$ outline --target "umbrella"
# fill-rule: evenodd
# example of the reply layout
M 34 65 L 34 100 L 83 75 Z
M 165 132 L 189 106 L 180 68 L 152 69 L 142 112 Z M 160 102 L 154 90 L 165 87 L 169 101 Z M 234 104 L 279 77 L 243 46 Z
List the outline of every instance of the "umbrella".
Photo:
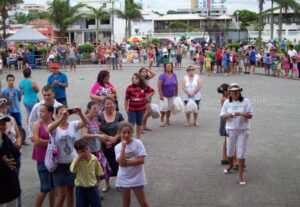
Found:
M 143 41 L 143 38 L 141 38 L 143 37 L 133 36 L 127 39 L 129 40 L 126 41 L 131 42 L 139 42 Z

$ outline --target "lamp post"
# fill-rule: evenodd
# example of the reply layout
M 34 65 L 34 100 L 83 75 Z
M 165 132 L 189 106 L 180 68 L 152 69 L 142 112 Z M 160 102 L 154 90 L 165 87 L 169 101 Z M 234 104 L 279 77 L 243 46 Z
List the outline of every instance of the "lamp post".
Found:
M 239 35 L 239 43 L 240 41 L 240 29 L 239 16 L 239 11 L 236 12 L 237 18 L 237 24 Z

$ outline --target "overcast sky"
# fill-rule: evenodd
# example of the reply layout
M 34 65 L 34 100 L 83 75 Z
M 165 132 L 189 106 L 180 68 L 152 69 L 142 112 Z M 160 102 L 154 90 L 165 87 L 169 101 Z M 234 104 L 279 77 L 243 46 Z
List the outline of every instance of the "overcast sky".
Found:
M 175 10 L 179 8 L 190 8 L 191 2 L 190 0 L 135 0 L 138 1 L 143 1 L 143 5 L 145 9 L 146 8 L 150 7 L 153 11 L 154 10 L 164 13 L 169 10 Z M 258 10 L 258 0 L 226 0 L 226 4 L 228 11 L 228 13 L 232 14 L 235 10 L 240 9 L 246 9 L 251 10 L 257 12 Z M 23 2 L 27 3 L 46 4 L 47 0 L 26 0 Z M 269 1 L 268 0 L 264 7 L 269 9 L 270 5 Z M 76 0 L 71 0 L 71 2 L 76 2 Z

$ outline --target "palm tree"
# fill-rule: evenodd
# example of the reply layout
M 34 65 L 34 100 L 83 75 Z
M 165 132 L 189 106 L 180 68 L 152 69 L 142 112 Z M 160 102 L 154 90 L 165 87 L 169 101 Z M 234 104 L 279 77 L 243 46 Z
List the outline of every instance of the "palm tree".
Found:
M 7 36 L 6 31 L 6 21 L 9 16 L 8 15 L 8 11 L 12 10 L 15 7 L 19 4 L 23 3 L 23 0 L 0 0 L 0 12 L 2 20 L 3 37 L 4 40 Z
M 295 0 L 276 0 L 276 1 L 279 5 L 279 10 L 278 27 L 278 36 L 280 41 L 282 38 L 282 28 L 283 20 L 283 16 L 282 12 L 284 8 L 286 14 L 288 9 L 292 9 L 297 13 L 299 13 L 300 9 L 300 4 Z
M 105 19 L 109 19 L 110 16 L 108 12 L 105 11 L 103 6 L 97 9 L 93 7 L 89 6 L 86 7 L 89 8 L 92 12 L 92 14 L 88 15 L 87 18 L 90 19 L 95 19 L 96 21 L 96 39 L 98 39 L 99 31 L 99 23 L 100 21 Z
M 142 12 L 141 14 L 142 6 L 142 5 L 138 3 L 135 3 L 134 0 L 125 0 L 125 7 L 124 11 L 117 10 L 115 11 L 119 18 L 125 19 L 125 35 L 126 39 L 131 36 L 131 21 L 134 20 L 139 20 L 143 19 Z
M 79 3 L 73 6 L 70 5 L 70 1 L 68 0 L 53 0 L 53 1 L 49 3 L 49 6 L 50 18 L 59 30 L 60 36 L 60 37 L 64 37 L 66 35 L 67 29 L 71 26 L 82 17 L 83 17 L 83 14 L 79 12 L 79 9 L 85 7 L 85 4 Z
M 258 36 L 258 45 L 260 48 L 261 44 L 262 37 L 263 21 L 263 6 L 265 1 L 263 0 L 259 0 L 259 29 L 258 33 L 259 31 Z

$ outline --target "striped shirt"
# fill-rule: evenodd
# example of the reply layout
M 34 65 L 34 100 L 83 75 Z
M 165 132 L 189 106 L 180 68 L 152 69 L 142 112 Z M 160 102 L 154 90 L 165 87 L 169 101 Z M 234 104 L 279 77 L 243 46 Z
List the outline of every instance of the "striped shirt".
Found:
M 129 111 L 141 111 L 146 109 L 147 100 L 146 99 L 146 95 L 150 93 L 154 92 L 154 89 L 146 85 L 142 86 L 129 85 L 127 88 L 126 93 L 126 100 L 130 101 L 129 102 Z

